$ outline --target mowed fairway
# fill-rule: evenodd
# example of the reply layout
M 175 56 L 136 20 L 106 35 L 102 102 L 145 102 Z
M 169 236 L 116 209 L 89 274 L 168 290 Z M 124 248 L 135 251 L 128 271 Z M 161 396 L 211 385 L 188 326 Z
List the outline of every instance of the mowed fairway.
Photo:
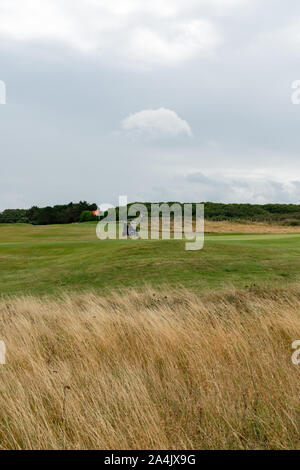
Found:
M 60 290 L 80 290 L 116 288 L 127 286 L 140 287 L 144 284 L 151 284 L 157 288 L 165 284 L 176 286 L 180 285 L 194 289 L 221 288 L 228 286 L 245 287 L 252 283 L 273 284 L 300 280 L 300 234 L 258 235 L 236 234 L 206 235 L 204 249 L 199 251 L 185 251 L 184 240 L 140 240 L 136 241 L 113 240 L 101 241 L 96 238 L 95 224 L 75 224 L 60 226 L 0 225 L 0 276 L 1 294 L 35 294 L 56 293 Z

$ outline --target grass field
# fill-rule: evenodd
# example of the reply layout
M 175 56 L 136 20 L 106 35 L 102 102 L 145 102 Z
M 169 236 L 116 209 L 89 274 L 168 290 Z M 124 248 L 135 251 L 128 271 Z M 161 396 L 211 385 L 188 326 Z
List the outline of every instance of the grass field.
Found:
M 207 226 L 208 231 L 220 233 L 206 233 L 204 250 L 185 252 L 184 241 L 172 240 L 116 240 L 98 241 L 94 223 L 57 226 L 0 225 L 0 338 L 7 345 L 6 365 L 0 367 L 0 449 L 300 449 L 299 368 L 291 363 L 292 342 L 300 338 L 300 233 L 279 233 L 273 225 L 271 233 L 263 234 L 263 225 L 255 234 L 253 226 L 239 224 Z
M 0 301 L 0 330 L 7 347 L 7 364 L 0 367 L 0 444 L 3 449 L 299 449 L 300 413 L 299 405 L 300 383 L 300 368 L 291 363 L 292 342 L 300 336 L 300 284 L 285 289 L 269 289 L 229 290 L 225 292 L 196 294 L 189 290 L 169 289 L 159 292 L 149 288 L 141 292 L 130 290 L 120 295 L 112 292 L 104 297 L 90 293 L 66 296 L 60 300 L 31 297 Z
M 254 283 L 272 285 L 300 281 L 300 233 L 246 234 L 206 234 L 204 249 L 199 251 L 185 251 L 183 240 L 165 240 L 114 240 L 100 241 L 95 237 L 95 224 L 74 224 L 62 226 L 0 225 L 0 284 L 1 294 L 57 294 L 59 290 L 98 290 L 127 287 L 140 287 L 146 283 L 157 287 L 180 285 L 194 290 L 217 289 L 232 286 L 243 288 Z

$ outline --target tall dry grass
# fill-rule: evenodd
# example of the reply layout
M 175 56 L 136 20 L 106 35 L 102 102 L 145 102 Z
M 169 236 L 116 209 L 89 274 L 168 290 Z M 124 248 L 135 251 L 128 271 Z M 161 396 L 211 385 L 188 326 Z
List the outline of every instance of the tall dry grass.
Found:
M 205 220 L 205 233 L 234 233 L 271 234 L 298 233 L 300 232 L 300 226 L 286 226 L 278 223 L 256 222 L 245 222 L 215 221 Z
M 250 234 L 279 234 L 300 233 L 300 226 L 285 225 L 273 222 L 272 223 L 248 221 L 235 222 L 229 221 L 219 221 L 205 220 L 204 227 L 205 233 L 218 234 L 222 233 L 229 234 L 227 233 Z M 152 225 L 152 228 L 160 231 L 160 233 L 168 231 L 168 227 L 162 227 L 161 223 L 156 222 L 155 219 L 151 219 L 151 225 L 149 224 L 149 232 Z M 174 221 L 170 221 L 171 233 L 172 235 L 174 230 L 178 234 L 182 232 L 180 228 L 180 220 L 174 224 Z M 193 223 L 193 227 L 186 226 L 185 229 L 188 233 L 196 230 L 195 220 Z M 146 228 L 142 226 L 142 231 Z M 198 228 L 199 231 L 200 224 Z
M 92 294 L 67 296 L 60 300 L 21 298 L 0 301 L 0 336 L 7 344 L 7 364 L 0 367 L 0 441 L 2 449 L 142 449 L 146 448 L 175 449 L 207 449 L 300 448 L 299 423 L 300 368 L 291 363 L 291 343 L 300 337 L 300 285 L 287 290 L 267 291 L 253 289 L 201 296 L 185 290 L 170 290 L 160 294 L 148 288 L 144 292 L 130 291 L 122 295 L 114 292 L 104 298 Z

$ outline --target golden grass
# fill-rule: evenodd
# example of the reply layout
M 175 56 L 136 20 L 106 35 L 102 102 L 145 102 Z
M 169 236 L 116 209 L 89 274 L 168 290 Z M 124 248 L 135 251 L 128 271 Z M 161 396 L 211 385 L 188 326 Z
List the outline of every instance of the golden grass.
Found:
M 112 293 L 106 297 L 78 294 L 55 301 L 30 297 L 0 301 L 0 339 L 5 340 L 7 348 L 7 364 L 0 367 L 0 441 L 2 449 L 176 449 L 215 449 L 300 448 L 299 423 L 300 366 L 294 366 L 291 361 L 291 343 L 300 337 L 300 286 L 295 286 L 286 291 L 267 291 L 255 289 L 200 295 L 184 290 L 170 290 L 158 293 L 149 288 L 141 292 Z
M 217 221 L 205 220 L 204 227 L 205 233 L 217 233 L 215 234 L 224 233 L 259 234 L 275 234 L 296 233 L 300 233 L 300 226 L 286 226 L 282 224 L 271 223 L 261 222 L 239 222 L 221 221 Z M 153 229 L 159 229 L 160 232 L 165 232 L 168 230 L 162 228 L 159 224 L 152 220 L 152 225 Z M 174 229 L 174 223 L 172 220 L 170 224 L 171 230 L 171 234 Z M 175 231 L 177 233 L 181 233 L 181 230 L 179 230 L 180 223 L 179 222 Z M 195 222 L 193 222 L 193 227 L 190 231 L 194 230 L 195 230 Z M 149 231 L 150 229 L 150 222 L 149 224 Z M 187 231 L 189 232 L 188 228 Z
M 208 233 L 255 233 L 259 234 L 268 233 L 272 234 L 289 233 L 300 233 L 300 226 L 286 226 L 273 223 L 258 222 L 240 223 L 239 222 L 235 223 L 227 221 L 213 221 L 205 220 L 205 232 Z

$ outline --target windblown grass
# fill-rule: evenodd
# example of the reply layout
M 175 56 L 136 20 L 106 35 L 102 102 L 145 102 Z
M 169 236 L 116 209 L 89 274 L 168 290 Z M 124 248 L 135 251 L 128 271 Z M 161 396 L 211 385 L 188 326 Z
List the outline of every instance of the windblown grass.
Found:
M 274 223 L 258 222 L 241 222 L 219 221 L 215 221 L 205 220 L 205 233 L 239 233 L 268 234 L 293 233 L 300 233 L 300 226 L 287 226 Z
M 300 285 L 284 290 L 267 290 L 252 288 L 242 291 L 233 290 L 217 294 L 198 295 L 186 290 L 168 290 L 160 294 L 150 288 L 142 292 L 131 290 L 102 297 L 95 294 L 75 295 L 56 300 L 28 297 L 0 301 L 0 339 L 5 340 L 7 348 L 7 364 L 0 367 L 0 441 L 2 449 L 151 449 L 241 449 L 300 448 L 299 421 L 300 368 L 291 363 L 291 343 L 300 337 Z

